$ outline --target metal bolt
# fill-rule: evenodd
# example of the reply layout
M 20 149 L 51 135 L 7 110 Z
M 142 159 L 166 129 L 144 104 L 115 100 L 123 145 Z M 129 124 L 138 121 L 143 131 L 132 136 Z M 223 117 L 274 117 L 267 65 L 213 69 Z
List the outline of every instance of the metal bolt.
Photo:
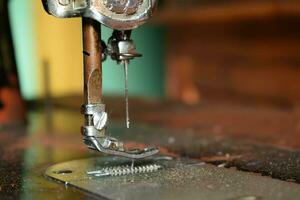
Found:
M 106 112 L 102 112 L 98 113 L 94 113 L 93 116 L 93 123 L 94 127 L 98 130 L 102 130 L 106 125 L 108 117 Z

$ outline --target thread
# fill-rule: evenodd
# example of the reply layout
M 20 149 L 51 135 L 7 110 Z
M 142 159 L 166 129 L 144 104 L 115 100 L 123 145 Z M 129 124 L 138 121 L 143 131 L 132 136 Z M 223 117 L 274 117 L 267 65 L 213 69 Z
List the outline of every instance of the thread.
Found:
M 151 165 L 138 166 L 132 167 L 128 165 L 124 166 L 121 166 L 107 167 L 100 170 L 87 172 L 87 174 L 92 175 L 99 177 L 106 176 L 123 176 L 133 174 L 148 173 L 155 172 L 161 169 L 162 169 L 162 167 L 161 165 L 153 164 Z

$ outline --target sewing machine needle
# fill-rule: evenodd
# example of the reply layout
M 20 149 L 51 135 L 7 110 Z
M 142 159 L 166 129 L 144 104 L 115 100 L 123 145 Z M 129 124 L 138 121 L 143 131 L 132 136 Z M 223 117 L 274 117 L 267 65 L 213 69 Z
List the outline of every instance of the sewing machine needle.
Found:
M 130 125 L 129 112 L 128 91 L 128 66 L 129 62 L 128 60 L 124 60 L 124 64 L 125 80 L 125 98 L 126 114 L 126 126 L 128 129 Z

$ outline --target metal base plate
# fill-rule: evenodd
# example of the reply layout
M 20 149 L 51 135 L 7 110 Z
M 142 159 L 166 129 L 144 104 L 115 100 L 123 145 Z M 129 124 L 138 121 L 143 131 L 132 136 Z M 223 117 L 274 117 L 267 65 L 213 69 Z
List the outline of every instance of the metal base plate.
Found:
M 135 165 L 153 164 L 152 163 L 163 165 L 163 169 L 156 172 L 145 174 L 137 174 L 124 176 L 106 177 L 96 177 L 91 175 L 87 175 L 87 172 L 97 170 L 108 166 L 131 165 L 131 160 L 123 158 L 113 157 L 101 157 L 73 161 L 57 164 L 51 167 L 46 170 L 46 176 L 50 178 L 63 183 L 67 186 L 71 186 L 103 198 L 114 199 L 128 199 L 132 200 L 137 199 L 215 199 L 238 200 L 249 199 L 253 200 L 258 199 L 298 199 L 300 195 L 300 185 L 293 183 L 281 181 L 251 173 L 242 172 L 232 169 L 219 168 L 214 166 L 189 160 L 181 161 L 172 160 L 170 157 L 156 157 L 140 161 L 136 161 Z

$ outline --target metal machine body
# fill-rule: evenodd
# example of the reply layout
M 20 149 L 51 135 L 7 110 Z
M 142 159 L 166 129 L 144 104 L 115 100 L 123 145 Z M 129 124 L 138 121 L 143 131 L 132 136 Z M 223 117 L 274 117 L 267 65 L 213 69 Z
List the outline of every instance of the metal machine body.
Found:
M 141 25 L 147 21 L 152 15 L 156 5 L 156 0 L 43 0 L 44 6 L 48 13 L 54 16 L 61 18 L 80 17 L 84 17 L 93 19 L 110 28 L 117 30 L 131 30 Z
M 132 29 L 136 28 L 146 22 L 151 16 L 156 6 L 156 0 L 42 0 L 45 10 L 50 14 L 56 17 L 62 18 L 77 17 L 82 17 L 83 44 L 84 66 L 84 102 L 81 111 L 85 118 L 85 123 L 82 127 L 83 142 L 91 149 L 107 154 L 135 159 L 145 158 L 153 155 L 159 152 L 159 148 L 149 148 L 128 150 L 124 148 L 123 143 L 114 138 L 107 136 L 106 131 L 108 116 L 105 110 L 105 105 L 102 101 L 102 63 L 108 55 L 119 64 L 123 64 L 125 73 L 126 119 L 126 125 L 129 129 L 128 92 L 128 66 L 131 59 L 141 56 L 138 52 L 137 54 L 133 40 L 130 38 Z M 114 30 L 112 35 L 107 44 L 101 40 L 101 24 L 106 26 Z

